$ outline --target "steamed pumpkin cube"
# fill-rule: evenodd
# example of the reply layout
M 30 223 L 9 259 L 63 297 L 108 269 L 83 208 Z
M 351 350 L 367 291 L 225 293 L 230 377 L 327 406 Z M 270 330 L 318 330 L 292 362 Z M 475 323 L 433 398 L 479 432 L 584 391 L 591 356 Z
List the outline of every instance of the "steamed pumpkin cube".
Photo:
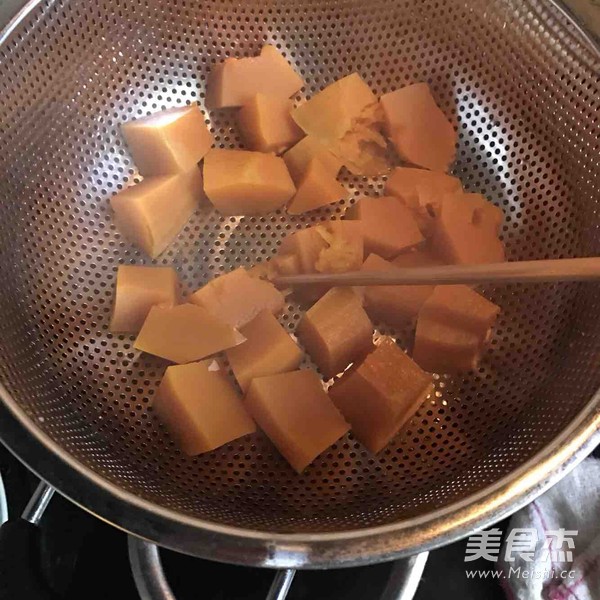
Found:
M 207 87 L 207 106 L 214 108 L 234 107 L 241 106 L 250 101 L 256 94 L 262 93 L 273 98 L 288 99 L 302 88 L 304 82 L 278 50 L 273 45 L 264 45 L 258 57 L 229 58 L 214 67 L 210 75 Z
M 387 132 L 399 155 L 405 160 L 413 164 L 437 171 L 447 171 L 455 158 L 457 138 L 457 134 L 453 126 L 438 106 L 432 96 L 429 87 L 426 83 L 417 83 L 383 95 L 380 100 L 384 112 Z
M 360 269 L 364 256 L 364 238 L 362 224 L 356 221 L 343 221 L 337 220 L 315 226 L 315 229 L 326 242 L 327 247 L 321 249 L 314 266 L 315 271 L 322 273 L 341 273 Z
M 257 152 L 225 149 L 212 149 L 205 158 L 203 170 L 204 176 L 204 189 L 209 199 L 218 211 L 225 215 L 254 215 L 265 214 L 283 207 L 293 196 L 296 190 L 283 159 L 274 155 Z
M 298 183 L 304 174 L 310 162 L 314 159 L 319 159 L 328 174 L 335 179 L 343 165 L 341 160 L 323 145 L 313 136 L 307 135 L 295 145 L 283 154 L 283 158 L 294 181 Z
M 444 322 L 434 319 L 426 319 L 419 317 L 416 328 L 415 339 L 412 355 L 415 362 L 428 371 L 439 373 L 453 373 L 465 372 L 476 368 L 481 355 L 483 344 L 480 336 L 466 329 L 449 322 Z
M 424 303 L 434 290 L 434 285 L 395 285 L 393 286 L 365 286 L 363 289 L 365 308 L 368 314 L 372 319 L 384 322 L 390 325 L 399 327 L 416 318 Z M 362 266 L 361 270 L 371 272 L 392 271 L 399 268 L 394 262 L 390 262 L 374 254 L 370 254 Z M 410 268 L 410 264 L 404 264 L 400 268 Z M 398 257 L 403 258 L 409 254 Z
M 254 378 L 296 370 L 302 361 L 303 353 L 287 332 L 270 311 L 262 311 L 251 321 L 246 325 L 240 328 L 240 333 L 246 338 L 245 342 L 225 352 L 235 376 L 242 390 L 246 391 Z
M 175 307 L 155 306 L 151 308 L 145 321 L 134 343 L 136 349 L 161 357 L 176 363 L 186 363 L 199 360 L 243 342 L 244 338 L 238 331 L 202 307 L 191 304 L 183 304 Z
M 500 307 L 487 299 L 466 285 L 442 285 L 436 287 L 425 303 L 419 315 L 420 320 L 434 320 L 451 323 L 455 326 L 469 330 L 479 336 L 483 342 L 486 339 L 500 312 Z
M 293 468 L 300 473 L 323 452 L 349 431 L 349 426 L 331 401 L 323 387 L 322 382 L 314 372 L 309 370 L 300 370 L 287 373 L 253 379 L 244 398 L 244 405 L 257 423 Z
M 385 194 L 403 199 L 408 207 L 416 207 L 420 205 L 419 198 L 420 197 L 419 188 L 423 190 L 427 189 L 431 191 L 431 195 L 440 197 L 448 193 L 462 191 L 462 185 L 459 179 L 453 176 L 444 173 L 423 169 L 404 167 L 395 167 L 388 177 L 385 187 Z
M 438 372 L 456 372 L 467 371 L 476 367 L 485 344 L 490 335 L 492 327 L 500 311 L 499 307 L 465 285 L 445 285 L 436 287 L 424 304 L 418 316 L 413 357 L 423 368 Z
M 274 314 L 280 313 L 285 305 L 285 297 L 270 282 L 251 277 L 245 269 L 241 267 L 228 273 L 217 277 L 192 294 L 189 298 L 189 302 L 201 306 L 224 322 L 233 327 L 240 327 L 248 323 L 264 309 Z
M 176 273 L 172 267 L 156 267 L 121 265 L 118 269 L 116 283 L 115 298 L 112 316 L 109 328 L 113 332 L 137 333 L 141 328 L 152 306 L 157 305 L 171 307 L 178 303 L 179 295 L 179 285 Z
M 388 444 L 406 422 L 411 418 L 433 390 L 432 377 L 426 373 L 398 347 L 394 341 L 389 338 L 384 338 L 375 350 L 368 355 L 363 362 L 346 371 L 330 389 L 330 395 L 334 403 L 350 424 L 354 435 L 373 453 L 378 453 Z
M 201 171 L 195 166 L 191 171 L 177 175 L 160 177 L 148 177 L 140 183 L 129 187 L 113 196 L 110 201 L 117 229 L 127 238 L 152 258 L 159 256 L 174 239 L 195 211 L 204 195 Z
M 336 180 L 334 176 L 330 175 L 326 167 L 319 158 L 313 158 L 308 165 L 304 174 L 299 181 L 296 193 L 287 208 L 287 213 L 295 215 L 310 211 L 344 199 L 348 194 L 345 188 Z
M 297 336 L 311 358 L 325 378 L 329 379 L 347 368 L 349 364 L 363 358 L 372 348 L 373 325 L 363 308 L 361 299 L 352 288 L 332 288 L 304 314 L 297 327 Z
M 356 222 L 335 220 L 297 231 L 285 238 L 279 248 L 280 256 L 297 256 L 298 271 L 289 274 L 318 272 L 327 273 L 352 271 L 360 268 L 364 257 L 362 226 Z
M 401 268 L 430 267 L 442 266 L 444 263 L 429 250 L 425 248 L 426 249 L 413 249 L 407 252 L 401 254 L 392 260 L 392 264 L 397 267 Z
M 258 93 L 249 101 L 242 106 L 237 115 L 238 126 L 245 144 L 249 149 L 264 152 L 272 152 L 279 154 L 302 138 L 304 134 L 291 117 L 291 110 L 294 104 L 291 100 L 268 96 L 262 93 Z
M 298 125 L 310 136 L 314 138 L 341 160 L 346 167 L 354 174 L 375 175 L 386 171 L 389 167 L 383 157 L 386 141 L 378 131 L 383 122 L 383 116 L 376 97 L 367 85 L 358 74 L 354 73 L 335 82 L 292 111 L 292 116 Z
M 121 127 L 134 161 L 140 173 L 143 177 L 175 174 L 190 171 L 205 156 L 212 146 L 214 139 L 207 126 L 203 115 L 198 105 L 170 109 L 125 123 Z
M 435 211 L 431 240 L 433 250 L 447 263 L 464 264 L 475 264 L 501 262 L 505 260 L 504 247 L 498 236 L 499 215 L 493 208 L 481 204 L 479 200 L 473 199 L 471 194 L 450 194 L 443 196 Z
M 352 215 L 361 222 L 364 239 L 364 248 L 366 253 L 374 253 L 385 258 L 392 258 L 401 252 L 417 245 L 425 240 L 419 229 L 412 212 L 401 201 L 394 197 L 381 197 L 377 198 L 362 198 L 352 208 Z
M 152 404 L 153 410 L 165 425 L 173 438 L 186 455 L 195 455 L 213 450 L 238 438 L 256 431 L 255 424 L 247 412 L 235 389 L 214 361 L 207 360 L 200 362 L 168 367 L 156 393 Z
M 293 254 L 281 254 L 270 259 L 273 271 L 278 275 L 287 276 L 296 275 L 301 273 L 300 261 L 297 255 Z
M 293 255 L 297 257 L 300 273 L 312 273 L 316 272 L 315 265 L 322 250 L 326 249 L 328 245 L 324 238 L 321 236 L 315 227 L 309 227 L 290 234 L 284 238 L 279 248 L 279 255 Z

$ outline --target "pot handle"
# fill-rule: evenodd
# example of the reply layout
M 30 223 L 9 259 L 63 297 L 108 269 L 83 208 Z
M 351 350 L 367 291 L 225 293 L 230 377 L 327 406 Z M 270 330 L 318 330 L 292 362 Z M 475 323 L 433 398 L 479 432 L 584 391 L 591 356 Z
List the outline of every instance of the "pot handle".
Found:
M 46 583 L 41 573 L 40 560 L 40 532 L 38 525 L 43 514 L 54 493 L 54 489 L 42 481 L 36 489 L 20 518 L 9 520 L 0 527 L 0 600 L 13 600 L 17 598 L 27 598 L 31 600 L 55 600 L 56 596 Z
M 158 548 L 155 544 L 134 536 L 130 536 L 128 541 L 130 562 L 133 575 L 138 591 L 142 600 L 176 600 L 174 595 L 165 577 L 160 558 Z M 384 591 L 380 600 L 413 600 L 428 558 L 428 552 L 424 552 L 405 559 L 401 559 L 394 562 Z M 278 570 L 265 600 L 285 600 L 291 587 L 296 571 L 292 569 Z

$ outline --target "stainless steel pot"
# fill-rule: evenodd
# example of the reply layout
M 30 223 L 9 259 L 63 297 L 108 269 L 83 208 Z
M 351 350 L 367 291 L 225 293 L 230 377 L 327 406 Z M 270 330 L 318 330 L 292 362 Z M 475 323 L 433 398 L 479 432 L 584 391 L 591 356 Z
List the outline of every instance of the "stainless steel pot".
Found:
M 461 140 L 455 170 L 470 190 L 484 193 L 505 210 L 504 237 L 510 259 L 600 255 L 598 49 L 553 2 L 498 0 L 324 0 L 249 2 L 226 0 L 102 0 L 93 3 L 70 0 L 30 1 L 0 35 L 0 77 L 3 103 L 0 124 L 0 280 L 4 283 L 0 298 L 0 438 L 30 468 L 79 505 L 127 531 L 172 549 L 222 561 L 278 568 L 325 568 L 389 560 L 441 546 L 502 518 L 534 498 L 578 463 L 600 439 L 600 297 L 598 284 L 513 285 L 485 290 L 504 308 L 490 350 L 480 369 L 462 378 L 437 377 L 436 393 L 393 444 L 375 458 L 348 434 L 301 476 L 295 475 L 261 434 L 232 443 L 210 454 L 190 459 L 180 454 L 151 412 L 152 395 L 166 365 L 133 349 L 131 337 L 111 335 L 107 328 L 116 267 L 120 262 L 144 264 L 150 261 L 118 235 L 109 215 L 108 197 L 138 176 L 119 133 L 119 122 L 171 106 L 203 100 L 207 72 L 221 58 L 255 53 L 265 41 L 276 44 L 307 79 L 307 96 L 340 76 L 358 70 L 378 94 L 417 80 L 427 80 L 443 108 L 457 120 Z M 344 203 L 311 215 L 225 218 L 206 208 L 198 212 L 157 264 L 172 264 L 191 289 L 218 273 L 267 258 L 290 230 L 342 214 Z M 207 115 L 220 147 L 238 145 L 233 115 L 228 110 Z M 354 197 L 381 191 L 384 178 L 344 178 Z M 293 331 L 300 307 L 291 303 L 283 320 Z M 379 328 L 406 346 L 410 331 Z

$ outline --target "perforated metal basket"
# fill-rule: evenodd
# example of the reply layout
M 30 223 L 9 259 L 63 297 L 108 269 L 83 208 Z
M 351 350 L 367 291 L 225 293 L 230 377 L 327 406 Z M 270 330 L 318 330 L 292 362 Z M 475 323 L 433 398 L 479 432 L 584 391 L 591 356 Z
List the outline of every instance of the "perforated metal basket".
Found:
M 267 566 L 327 566 L 356 564 L 404 555 L 445 543 L 507 514 L 543 490 L 581 459 L 597 443 L 600 424 L 600 286 L 594 284 L 511 285 L 484 290 L 503 310 L 481 368 L 462 378 L 436 377 L 436 393 L 391 445 L 374 457 L 349 434 L 324 453 L 302 476 L 294 473 L 262 434 L 240 439 L 212 453 L 188 459 L 178 451 L 151 411 L 152 398 L 166 363 L 134 350 L 132 337 L 110 334 L 108 327 L 117 264 L 151 262 L 118 234 L 111 220 L 108 198 L 138 178 L 119 131 L 119 123 L 165 108 L 204 100 L 207 74 L 224 57 L 254 55 L 265 42 L 274 43 L 306 78 L 306 97 L 343 75 L 358 70 L 378 95 L 414 81 L 428 81 L 438 102 L 457 123 L 460 141 L 455 171 L 469 191 L 482 192 L 505 210 L 503 236 L 510 260 L 600 255 L 599 141 L 599 55 L 567 18 L 549 2 L 511 0 L 322 0 L 251 2 L 224 0 L 48 0 L 32 2 L 4 32 L 1 45 L 0 220 L 0 394 L 3 400 L 0 436 L 30 467 L 72 499 L 110 522 L 169 547 L 220 560 Z M 341 215 L 357 196 L 381 193 L 385 179 L 343 177 L 353 199 L 304 216 L 222 217 L 207 207 L 197 212 L 157 264 L 174 265 L 186 286 L 193 290 L 215 275 L 268 258 L 291 230 Z M 234 147 L 240 144 L 231 110 L 206 114 L 219 147 Z M 292 301 L 281 320 L 292 332 L 301 312 Z M 405 348 L 412 332 L 379 327 L 379 332 L 394 335 Z

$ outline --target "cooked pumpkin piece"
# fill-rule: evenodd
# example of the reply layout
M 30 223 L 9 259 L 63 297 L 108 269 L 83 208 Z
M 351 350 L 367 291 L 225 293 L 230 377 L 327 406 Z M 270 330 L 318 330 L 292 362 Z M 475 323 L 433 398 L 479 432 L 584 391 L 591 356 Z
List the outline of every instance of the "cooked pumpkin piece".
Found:
M 298 183 L 304 174 L 310 162 L 315 158 L 320 160 L 325 170 L 332 178 L 336 178 L 343 165 L 341 160 L 337 157 L 313 136 L 307 135 L 291 148 L 283 154 L 283 158 L 294 181 Z
M 434 285 L 395 285 L 393 286 L 367 286 L 363 289 L 365 308 L 370 317 L 374 320 L 383 322 L 393 326 L 402 326 L 416 318 L 424 303 L 434 290 Z M 405 263 L 397 266 L 395 262 L 390 262 L 374 254 L 370 254 L 361 267 L 361 271 L 388 271 L 400 268 L 409 268 L 413 266 L 422 266 L 418 264 L 420 258 L 415 258 L 415 265 L 410 265 L 406 257 L 411 255 L 400 255 L 399 259 L 403 259 Z
M 303 358 L 303 353 L 287 332 L 270 311 L 264 310 L 246 325 L 240 328 L 240 333 L 246 338 L 245 342 L 226 351 L 227 358 L 235 376 L 242 390 L 246 391 L 254 378 L 296 370 Z
M 380 101 L 384 111 L 387 133 L 400 156 L 410 163 L 436 171 L 446 172 L 455 158 L 457 138 L 457 133 L 453 126 L 435 102 L 427 83 L 416 83 L 402 88 L 382 96 Z
M 319 158 L 312 158 L 298 184 L 296 193 L 287 207 L 287 213 L 295 215 L 310 211 L 344 199 L 347 195 L 346 189 L 329 172 L 327 168 Z
M 255 424 L 247 412 L 236 390 L 212 359 L 200 362 L 168 367 L 152 402 L 153 411 L 166 426 L 174 440 L 186 454 L 193 455 L 208 452 L 256 430 Z
M 244 398 L 244 405 L 258 424 L 293 468 L 300 473 L 322 453 L 349 431 L 349 426 L 328 396 L 318 376 L 311 370 L 300 370 L 287 373 L 253 379 Z
M 346 369 L 350 363 L 362 359 L 372 348 L 373 325 L 362 306 L 361 299 L 352 288 L 332 288 L 302 316 L 296 331 L 298 338 L 324 377 L 328 379 Z
M 166 307 L 156 306 L 152 307 L 134 343 L 136 349 L 161 357 L 176 363 L 185 363 L 196 361 L 236 345 L 245 341 L 242 335 L 231 326 L 210 313 L 202 307 L 191 304 L 183 304 L 173 307 Z
M 228 58 L 214 67 L 210 74 L 207 86 L 207 106 L 214 108 L 234 107 L 241 106 L 250 101 L 256 94 L 261 93 L 275 98 L 287 99 L 300 90 L 304 84 L 303 80 L 294 70 L 288 62 L 274 46 L 266 44 L 261 50 L 260 55 L 256 57 L 234 58 Z
M 280 313 L 285 305 L 285 297 L 270 282 L 251 277 L 245 269 L 241 267 L 228 273 L 219 276 L 212 280 L 195 292 L 189 298 L 189 302 L 201 306 L 224 322 L 236 328 L 247 324 L 263 310 L 267 310 L 274 314 Z
M 145 178 L 141 183 L 129 187 L 113 196 L 110 201 L 117 229 L 128 239 L 152 258 L 159 256 L 175 238 L 194 212 L 204 196 L 201 172 L 196 166 L 191 171 L 177 175 Z
M 485 298 L 466 285 L 445 285 L 436 287 L 424 304 L 418 316 L 413 354 L 414 360 L 424 368 L 432 371 L 454 373 L 476 368 L 485 345 L 490 336 L 492 328 L 500 311 L 500 307 Z
M 113 332 L 137 333 L 142 326 L 152 306 L 157 305 L 172 307 L 178 303 L 179 295 L 179 284 L 175 270 L 170 267 L 160 267 L 121 265 L 118 269 L 117 274 L 115 296 L 113 311 L 109 328 Z
M 366 253 L 374 253 L 384 258 L 393 258 L 401 252 L 409 249 L 421 243 L 424 239 L 410 209 L 395 197 L 380 197 L 376 198 L 363 198 L 357 201 L 352 208 L 351 216 L 361 222 L 364 239 L 364 249 Z
M 265 152 L 281 153 L 302 138 L 304 134 L 291 117 L 293 101 L 259 93 L 241 107 L 237 115 L 237 122 L 243 139 L 248 149 Z
M 498 236 L 498 231 L 501 215 L 495 207 L 487 202 L 483 203 L 480 197 L 474 198 L 472 194 L 450 194 L 442 197 L 439 204 L 435 209 L 435 218 L 433 222 L 431 241 L 432 247 L 436 253 L 447 263 L 463 264 L 475 264 L 501 262 L 505 260 L 504 246 Z
M 418 188 L 427 188 L 431 190 L 432 195 L 440 197 L 448 193 L 462 191 L 462 185 L 459 179 L 455 177 L 442 172 L 432 171 L 425 169 L 405 167 L 395 167 L 388 177 L 385 187 L 385 191 L 386 195 L 402 198 L 408 206 L 413 207 L 419 205 L 419 193 Z
M 214 139 L 205 122 L 204 116 L 198 104 L 170 109 L 124 123 L 121 128 L 134 161 L 141 175 L 145 177 L 177 174 L 187 172 L 196 167 L 212 146 Z
M 272 154 L 242 150 L 222 149 L 213 149 L 205 156 L 203 169 L 204 177 L 204 190 L 209 199 L 222 215 L 261 215 L 282 208 L 294 195 L 296 190 L 283 159 Z
M 376 97 L 367 85 L 356 72 L 331 84 L 292 112 L 292 116 L 296 122 L 308 135 L 313 137 L 340 159 L 351 172 L 358 175 L 375 175 L 386 172 L 389 168 L 385 157 L 386 139 L 378 132 L 383 123 L 383 114 Z
M 346 371 L 330 389 L 330 395 L 334 403 L 350 424 L 354 435 L 373 453 L 378 453 L 388 444 L 406 422 L 411 418 L 433 390 L 432 377 L 426 373 L 389 338 L 384 338 L 375 349 L 359 364 Z

